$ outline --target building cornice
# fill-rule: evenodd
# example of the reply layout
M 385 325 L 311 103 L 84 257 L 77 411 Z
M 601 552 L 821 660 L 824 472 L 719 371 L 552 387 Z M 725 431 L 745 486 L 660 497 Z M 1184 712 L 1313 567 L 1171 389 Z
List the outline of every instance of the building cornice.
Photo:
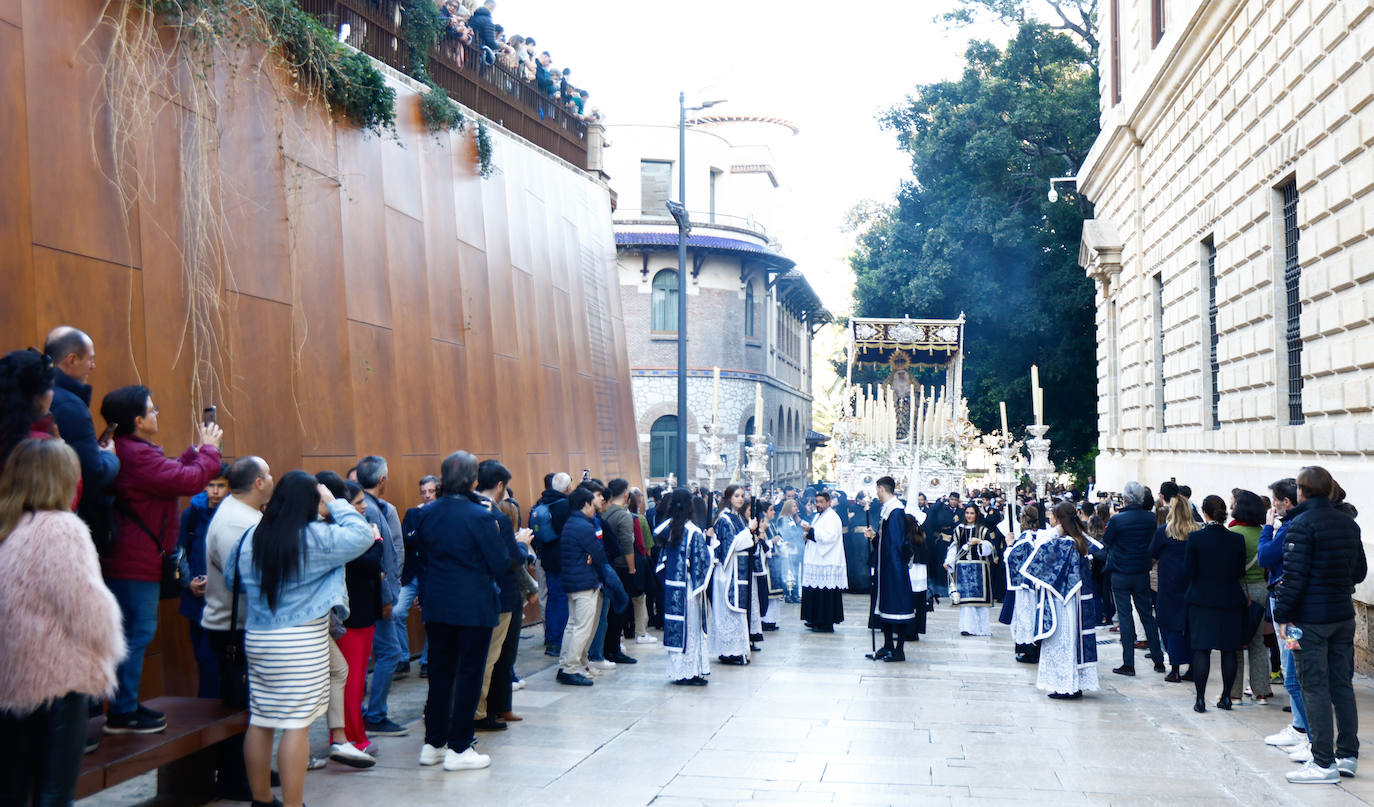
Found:
M 1079 192 L 1095 201 L 1111 173 L 1111 167 L 1119 163 L 1129 147 L 1139 146 L 1150 136 L 1187 82 L 1202 65 L 1221 34 L 1244 4 L 1244 0 L 1202 0 L 1190 17 L 1171 27 L 1137 76 L 1150 78 L 1144 85 L 1127 87 L 1121 102 L 1108 110 L 1102 118 L 1102 130 L 1077 174 Z

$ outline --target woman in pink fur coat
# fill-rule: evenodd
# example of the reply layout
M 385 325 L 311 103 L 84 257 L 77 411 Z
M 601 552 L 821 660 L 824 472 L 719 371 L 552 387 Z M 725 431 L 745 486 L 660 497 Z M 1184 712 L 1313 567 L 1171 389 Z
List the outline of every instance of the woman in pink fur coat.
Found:
M 72 801 L 85 743 L 90 696 L 109 696 L 115 685 L 115 668 L 126 652 L 117 601 L 104 584 L 87 525 L 69 509 L 81 474 L 76 453 L 61 440 L 25 439 L 17 445 L 0 474 L 0 649 L 0 752 L 13 774 L 0 781 L 0 804 L 66 805 Z

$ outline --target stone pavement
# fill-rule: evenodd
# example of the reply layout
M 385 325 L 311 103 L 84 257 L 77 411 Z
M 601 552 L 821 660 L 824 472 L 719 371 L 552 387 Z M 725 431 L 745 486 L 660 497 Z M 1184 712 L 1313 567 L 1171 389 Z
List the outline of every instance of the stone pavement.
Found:
M 867 597 L 847 596 L 848 621 L 832 635 L 811 634 L 801 627 L 793 604 L 747 668 L 714 667 L 708 688 L 670 687 L 665 680 L 661 645 L 626 647 L 641 663 L 605 673 L 592 688 L 561 687 L 536 644 L 537 627 L 524 630 L 521 670 L 529 685 L 515 695 L 516 711 L 527 719 L 504 732 L 480 734 L 479 749 L 493 758 L 489 770 L 451 773 L 417 766 L 421 727 L 405 738 L 380 738 L 379 765 L 365 772 L 334 765 L 309 775 L 306 802 L 317 807 L 373 807 L 377 805 L 575 805 L 582 807 L 729 805 L 741 802 L 934 805 L 1357 805 L 1374 803 L 1374 765 L 1338 786 L 1289 786 L 1282 774 L 1296 766 L 1261 739 L 1286 725 L 1286 695 L 1277 693 L 1270 706 L 1193 713 L 1191 684 L 1167 684 L 1150 671 L 1132 679 L 1110 674 L 1121 657 L 1115 634 L 1099 633 L 1103 690 L 1076 702 L 1051 701 L 1034 688 L 1035 667 L 1014 663 L 1006 628 L 995 623 L 993 638 L 959 637 L 954 610 L 944 606 L 931 616 L 930 635 L 908 648 L 906 664 L 868 662 L 869 634 L 862 627 Z M 417 717 L 425 683 L 412 678 L 397 684 L 392 717 Z M 1362 714 L 1374 716 L 1374 683 L 1357 680 Z M 114 794 L 81 805 L 129 803 Z M 1215 702 L 1220 682 L 1209 686 L 1209 700 Z M 1150 670 L 1139 651 L 1138 669 Z

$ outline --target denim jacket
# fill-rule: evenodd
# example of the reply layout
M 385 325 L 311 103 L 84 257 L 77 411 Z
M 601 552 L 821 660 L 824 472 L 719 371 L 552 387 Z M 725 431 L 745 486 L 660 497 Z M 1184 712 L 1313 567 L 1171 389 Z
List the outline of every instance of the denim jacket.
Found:
M 316 521 L 307 525 L 305 549 L 297 576 L 284 582 L 275 611 L 269 608 L 262 590 L 258 571 L 254 568 L 252 549 L 256 526 L 246 534 L 240 545 L 237 567 L 232 564 L 233 549 L 225 568 L 226 586 L 233 588 L 235 572 L 242 577 L 242 589 L 248 610 L 245 628 L 252 631 L 266 631 L 302 625 L 325 616 L 332 610 L 343 620 L 349 615 L 344 565 L 368 551 L 374 540 L 370 526 L 352 505 L 339 498 L 327 505 L 334 522 Z

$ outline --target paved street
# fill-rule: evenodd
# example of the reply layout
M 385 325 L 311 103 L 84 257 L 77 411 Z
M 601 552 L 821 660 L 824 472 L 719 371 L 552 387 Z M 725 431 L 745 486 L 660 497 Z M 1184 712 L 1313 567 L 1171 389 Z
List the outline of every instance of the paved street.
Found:
M 1340 786 L 1289 786 L 1281 775 L 1293 767 L 1279 751 L 1265 747 L 1261 738 L 1285 725 L 1282 694 L 1269 706 L 1194 714 L 1189 684 L 1166 684 L 1153 672 L 1131 680 L 1108 672 L 1120 659 L 1116 642 L 1100 645 L 1104 690 L 1079 702 L 1052 702 L 1034 688 L 1034 667 L 1014 663 L 1005 627 L 995 624 L 992 639 L 958 637 L 954 611 L 944 606 L 932 616 L 930 636 L 909 648 L 906 664 L 876 664 L 865 659 L 870 635 L 861 628 L 865 597 L 846 598 L 848 621 L 831 636 L 802 631 L 794 604 L 748 668 L 716 667 L 706 689 L 667 686 L 661 646 L 630 646 L 641 663 L 607 673 L 590 690 L 558 686 L 535 645 L 536 628 L 526 629 L 522 647 L 527 688 L 515 694 L 516 710 L 527 719 L 502 733 L 481 735 L 480 749 L 494 758 L 490 770 L 456 773 L 417 766 L 419 723 L 406 738 L 380 738 L 379 765 L 363 773 L 333 765 L 308 777 L 307 802 L 318 807 L 451 804 L 616 806 L 727 805 L 742 802 L 933 805 L 1076 804 L 1143 805 L 1353 805 L 1374 803 L 1374 765 Z M 397 684 L 392 716 L 417 717 L 425 683 L 412 678 Z M 1374 684 L 1357 678 L 1366 726 L 1374 712 Z M 109 794 L 89 804 L 128 803 Z

